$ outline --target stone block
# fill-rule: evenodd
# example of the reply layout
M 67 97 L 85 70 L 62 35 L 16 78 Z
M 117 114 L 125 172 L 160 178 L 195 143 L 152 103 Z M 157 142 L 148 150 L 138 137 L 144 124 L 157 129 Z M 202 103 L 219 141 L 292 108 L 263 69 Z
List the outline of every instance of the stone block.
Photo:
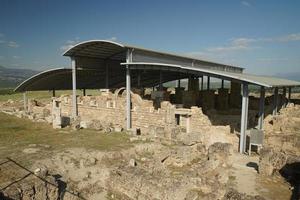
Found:
M 57 100 L 54 99 L 52 102 L 52 124 L 53 128 L 62 128 L 62 124 L 61 109 L 61 101 Z

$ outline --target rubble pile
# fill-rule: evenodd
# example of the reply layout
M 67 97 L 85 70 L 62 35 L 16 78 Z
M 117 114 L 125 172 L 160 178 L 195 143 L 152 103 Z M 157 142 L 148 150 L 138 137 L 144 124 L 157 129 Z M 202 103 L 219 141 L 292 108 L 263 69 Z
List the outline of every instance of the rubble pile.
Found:
M 59 199 L 57 195 L 62 195 L 64 200 L 70 200 L 77 199 L 78 195 L 88 199 L 99 199 L 99 197 L 117 199 L 170 199 L 174 200 L 185 199 L 206 199 L 210 200 L 223 198 L 227 192 L 227 184 L 231 165 L 232 145 L 225 143 L 216 143 L 208 147 L 199 143 L 191 146 L 181 145 L 166 146 L 158 143 L 149 143 L 137 144 L 133 147 L 121 152 L 114 152 L 88 151 L 84 149 L 77 149 L 73 148 L 57 154 L 53 157 L 48 159 L 38 161 L 32 166 L 32 170 L 35 174 L 25 183 L 20 183 L 4 191 L 3 196 L 13 199 Z
M 263 175 L 270 176 L 275 174 L 282 175 L 291 185 L 295 199 L 300 198 L 299 187 L 300 189 L 300 125 L 299 127 L 300 119 L 300 105 L 296 105 L 289 103 L 286 108 L 282 108 L 279 115 L 273 116 L 268 116 L 265 120 L 264 124 L 265 130 L 265 147 L 260 151 L 259 173 Z
M 41 122 L 52 123 L 51 109 L 51 105 L 49 104 L 43 104 L 43 103 L 36 100 L 30 100 L 27 105 L 27 109 L 25 112 L 23 103 L 19 101 L 8 100 L 8 101 L 1 104 L 0 107 L 1 112 L 3 112 L 7 114 L 14 115 L 20 118 L 27 118 L 35 122 Z
M 295 155 L 300 156 L 300 125 L 299 127 L 300 121 L 300 105 L 296 105 L 289 103 L 286 108 L 282 108 L 279 115 L 274 116 L 268 115 L 264 121 L 265 139 L 265 143 L 264 141 L 266 147 L 271 147 L 279 151 L 283 151 L 286 153 Z
M 75 120 L 71 120 L 70 116 L 63 115 L 60 108 L 57 109 L 52 105 L 56 103 L 56 100 L 51 103 L 45 104 L 39 101 L 35 100 L 30 100 L 27 105 L 28 105 L 27 111 L 24 110 L 23 104 L 17 101 L 9 100 L 1 104 L 0 107 L 1 112 L 3 112 L 7 114 L 14 115 L 20 118 L 25 118 L 30 120 L 34 122 L 42 122 L 52 124 L 54 128 L 61 128 L 69 126 L 74 130 L 85 129 L 92 129 L 108 133 L 111 132 L 119 132 L 123 131 L 123 127 L 121 125 L 110 123 L 106 121 L 102 121 L 95 119 L 90 119 L 82 120 L 79 116 Z
M 233 189 L 230 189 L 225 195 L 223 199 L 224 200 L 264 200 L 266 199 L 262 197 L 257 195 L 256 196 L 252 196 L 244 194 L 245 193 L 240 193 L 237 191 Z
M 259 169 L 259 173 L 263 175 L 272 175 L 276 172 L 279 172 L 280 169 L 283 168 L 287 161 L 287 156 L 284 152 L 280 151 L 276 151 L 272 148 L 263 148 L 260 152 L 260 158 Z
M 62 180 L 60 175 L 55 174 L 51 174 L 45 173 L 45 168 L 41 169 L 36 169 L 34 174 L 30 173 L 26 175 L 14 184 L 11 184 L 0 192 L 0 200 L 24 200 L 41 199 L 55 200 L 59 199 L 72 200 L 77 200 L 82 199 L 79 193 L 75 191 L 71 191 L 66 188 L 66 183 Z
M 124 164 L 111 172 L 107 186 L 109 190 L 117 195 L 125 196 L 131 199 L 218 199 L 222 198 L 226 191 L 226 184 L 228 180 L 228 168 L 230 165 L 229 160 L 232 145 L 224 143 L 217 143 L 211 146 L 207 149 L 204 145 L 199 143 L 191 146 L 177 145 L 170 148 L 156 144 L 149 144 L 136 147 L 134 158 L 137 164 L 133 165 Z

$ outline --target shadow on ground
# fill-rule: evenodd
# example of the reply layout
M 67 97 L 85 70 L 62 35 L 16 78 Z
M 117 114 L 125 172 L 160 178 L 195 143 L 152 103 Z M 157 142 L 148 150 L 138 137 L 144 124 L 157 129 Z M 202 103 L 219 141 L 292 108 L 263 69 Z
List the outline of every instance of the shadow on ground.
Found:
M 62 176 L 58 174 L 52 175 L 47 175 L 47 177 L 43 177 L 36 174 L 22 165 L 16 161 L 10 158 L 6 158 L 6 160 L 0 163 L 1 176 L 5 177 L 5 179 L 0 177 L 0 192 L 0 200 L 12 200 L 19 199 L 14 196 L 20 196 L 20 199 L 22 199 L 22 194 L 17 194 L 21 192 L 18 191 L 20 186 L 24 186 L 25 188 L 29 186 L 33 188 L 37 185 L 41 185 L 45 187 L 46 193 L 50 192 L 49 191 L 49 187 L 53 187 L 55 189 L 52 191 L 57 191 L 57 200 L 63 200 L 66 194 L 73 196 L 79 199 L 85 200 L 85 198 L 81 197 L 78 192 L 74 191 L 67 190 L 67 183 L 62 180 Z M 9 191 L 8 193 L 13 193 L 13 196 L 7 195 L 7 191 L 13 188 L 17 191 Z M 46 179 L 53 177 L 54 183 Z M 37 181 L 41 181 L 41 184 L 36 184 Z M 32 178 L 36 178 L 34 184 Z M 28 185 L 33 183 L 33 186 Z M 37 189 L 33 189 L 35 195 L 35 190 Z M 47 196 L 48 194 L 44 194 Z
M 296 163 L 287 164 L 279 171 L 282 176 L 291 184 L 292 188 L 292 195 L 290 199 L 293 200 L 299 200 L 300 198 L 300 162 L 294 162 Z

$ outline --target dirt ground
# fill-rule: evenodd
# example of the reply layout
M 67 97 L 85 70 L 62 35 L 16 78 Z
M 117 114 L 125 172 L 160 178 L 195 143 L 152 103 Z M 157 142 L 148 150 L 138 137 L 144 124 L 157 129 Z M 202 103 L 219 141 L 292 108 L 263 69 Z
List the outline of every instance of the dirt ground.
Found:
M 237 191 L 250 195 L 258 195 L 270 200 L 275 199 L 287 200 L 290 199 L 291 193 L 288 183 L 281 178 L 277 176 L 271 177 L 262 177 L 257 173 L 259 161 L 258 155 L 249 157 L 245 155 L 236 154 L 234 158 L 233 166 L 231 169 L 231 176 L 234 182 L 233 187 L 236 187 Z

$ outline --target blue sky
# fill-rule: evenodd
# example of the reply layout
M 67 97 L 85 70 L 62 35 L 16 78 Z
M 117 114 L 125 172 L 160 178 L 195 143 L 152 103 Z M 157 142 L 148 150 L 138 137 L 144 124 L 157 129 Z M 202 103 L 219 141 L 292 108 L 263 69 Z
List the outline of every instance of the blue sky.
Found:
M 93 39 L 109 39 L 138 46 L 182 54 L 244 67 L 250 73 L 273 75 L 282 72 L 289 73 L 300 72 L 300 0 L 290 0 L 228 0 L 224 1 L 210 0 L 188 0 L 184 1 L 168 0 L 145 0 L 133 1 L 99 0 L 95 1 L 85 0 L 0 0 L 0 65 L 12 68 L 27 68 L 42 70 L 59 67 L 67 67 L 71 64 L 68 58 L 61 56 L 64 50 L 78 42 Z

